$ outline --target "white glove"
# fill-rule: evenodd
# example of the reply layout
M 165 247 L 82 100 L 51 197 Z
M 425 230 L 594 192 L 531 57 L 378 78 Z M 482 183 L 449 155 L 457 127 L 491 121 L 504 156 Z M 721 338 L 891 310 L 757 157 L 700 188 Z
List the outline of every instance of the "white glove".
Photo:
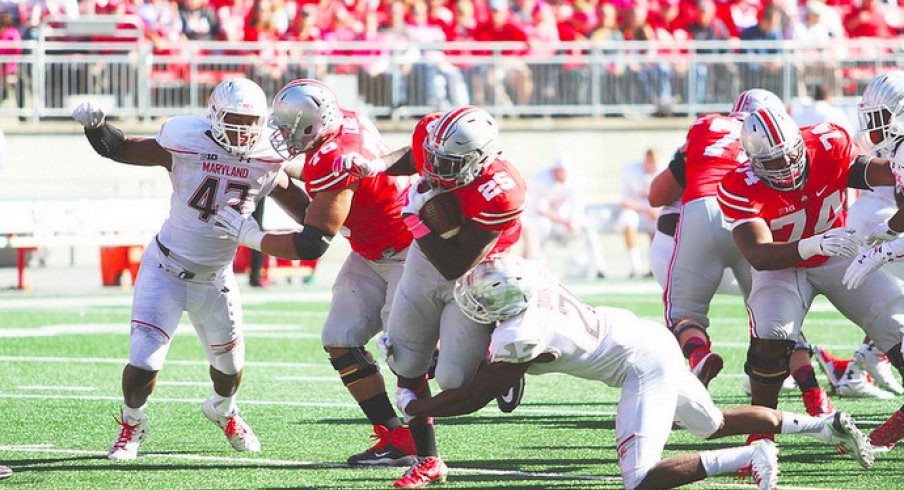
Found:
M 384 332 L 377 338 L 376 343 L 377 350 L 378 350 L 385 361 L 389 362 L 392 355 L 392 345 L 391 338 Z
M 370 177 L 386 170 L 386 164 L 382 159 L 378 158 L 369 160 L 357 153 L 346 153 L 335 160 L 333 164 L 333 173 L 348 173 L 354 176 L 363 178 Z
M 230 206 L 220 206 L 217 210 L 215 217 L 216 222 L 216 226 L 223 228 L 231 240 L 241 245 L 260 251 L 261 249 L 261 243 L 266 233 L 261 230 L 257 222 L 250 216 L 244 217 L 237 211 Z
M 401 211 L 403 215 L 408 214 L 413 214 L 418 215 L 420 210 L 426 202 L 441 192 L 442 191 L 432 188 L 431 188 L 425 192 L 419 192 L 418 189 L 423 181 L 419 180 L 411 185 L 408 195 L 408 201 Z
M 828 231 L 820 235 L 817 235 L 803 239 L 798 242 L 798 251 L 801 257 L 805 260 L 817 255 L 852 257 L 857 254 L 860 248 L 864 246 L 864 241 L 851 230 L 840 229 L 836 228 Z
M 875 246 L 868 250 L 863 252 L 852 261 L 846 271 L 842 281 L 845 286 L 850 290 L 855 289 L 860 286 L 868 275 L 882 266 L 884 263 L 891 262 L 899 258 L 892 249 L 891 245 L 886 243 L 881 245 Z
M 72 111 L 72 118 L 83 125 L 87 129 L 94 129 L 100 126 L 104 121 L 105 115 L 102 109 L 91 102 L 82 102 Z
M 897 239 L 898 237 L 898 233 L 891 229 L 886 220 L 877 225 L 868 233 L 864 239 L 867 245 L 872 245 L 879 244 Z
M 413 401 L 417 399 L 417 397 L 413 391 L 407 388 L 397 387 L 396 390 L 396 404 L 406 423 L 410 421 L 413 417 L 406 412 L 406 407 Z

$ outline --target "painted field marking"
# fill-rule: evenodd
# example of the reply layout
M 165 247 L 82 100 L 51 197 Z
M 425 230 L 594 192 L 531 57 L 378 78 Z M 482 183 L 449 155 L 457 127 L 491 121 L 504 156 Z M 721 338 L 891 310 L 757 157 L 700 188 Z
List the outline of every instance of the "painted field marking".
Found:
M 17 386 L 17 389 L 24 390 L 30 390 L 39 391 L 46 390 L 51 391 L 55 390 L 64 391 L 95 391 L 98 389 L 95 387 L 81 386 L 58 386 L 36 385 L 24 385 L 20 386 Z

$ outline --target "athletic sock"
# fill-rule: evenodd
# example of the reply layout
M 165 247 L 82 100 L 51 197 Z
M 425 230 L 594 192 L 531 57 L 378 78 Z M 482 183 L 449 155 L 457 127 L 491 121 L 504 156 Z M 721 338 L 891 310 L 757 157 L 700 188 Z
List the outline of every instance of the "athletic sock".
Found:
M 391 430 L 396 427 L 402 425 L 397 416 L 385 391 L 359 403 L 359 405 L 366 416 L 373 425 L 382 425 Z
M 735 472 L 749 465 L 755 448 L 751 446 L 742 446 L 717 450 L 707 451 L 699 453 L 701 461 L 707 476 L 711 476 Z
M 123 407 L 123 421 L 130 424 L 133 424 L 145 418 L 145 414 L 148 404 L 146 401 L 144 404 L 139 407 L 135 408 L 130 407 L 124 404 Z
M 217 413 L 223 416 L 229 416 L 235 414 L 237 411 L 237 407 L 236 396 L 234 395 L 226 397 L 220 395 L 214 392 L 210 399 L 213 400 L 213 405 Z
M 804 365 L 792 373 L 793 378 L 797 383 L 802 393 L 810 390 L 819 388 L 818 382 L 816 378 L 814 368 L 810 365 Z

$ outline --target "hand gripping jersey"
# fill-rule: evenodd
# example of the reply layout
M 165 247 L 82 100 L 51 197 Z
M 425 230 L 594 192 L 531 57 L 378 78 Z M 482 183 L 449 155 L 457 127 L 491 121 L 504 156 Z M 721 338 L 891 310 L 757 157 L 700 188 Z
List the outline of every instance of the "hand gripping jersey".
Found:
M 198 117 L 181 116 L 170 119 L 162 125 L 155 140 L 172 155 L 172 170 L 169 176 L 173 186 L 170 214 L 159 232 L 159 240 L 176 255 L 200 265 L 216 267 L 228 264 L 233 258 L 237 245 L 215 226 L 214 215 L 218 207 L 227 205 L 229 199 L 240 199 L 242 212 L 249 216 L 257 203 L 275 187 L 279 171 L 285 164 L 282 158 L 271 148 L 267 134 L 263 135 L 254 149 L 243 158 L 232 155 L 216 143 L 210 135 L 210 120 Z
M 706 115 L 697 119 L 688 131 L 685 152 L 685 187 L 682 199 L 683 204 L 699 198 L 716 195 L 716 189 L 723 176 L 748 160 L 740 142 L 741 120 L 733 117 L 718 115 Z
M 718 188 L 717 198 L 726 221 L 736 226 L 752 219 L 763 219 L 772 231 L 773 240 L 777 242 L 791 242 L 826 232 L 830 229 L 844 226 L 846 215 L 846 192 L 850 165 L 858 154 L 848 135 L 840 126 L 829 123 L 823 123 L 818 125 L 802 128 L 802 132 L 808 164 L 806 181 L 801 189 L 789 191 L 778 191 L 768 186 L 755 175 L 749 165 L 741 166 L 734 171 L 726 174 Z M 829 257 L 818 255 L 800 263 L 797 267 L 812 267 L 824 263 Z
M 313 199 L 318 192 L 342 190 L 358 183 L 342 233 L 349 241 L 353 250 L 368 260 L 376 260 L 390 256 L 408 247 L 413 238 L 401 218 L 401 209 L 404 205 L 409 185 L 408 177 L 395 177 L 379 173 L 371 177 L 361 178 L 345 172 L 333 173 L 333 163 L 346 154 L 358 154 L 367 159 L 377 158 L 388 153 L 389 149 L 369 120 L 351 111 L 342 110 L 343 116 L 342 125 L 337 135 L 322 144 L 315 153 L 306 156 L 303 174 L 306 190 Z
M 525 209 L 526 186 L 522 177 L 512 164 L 500 157 L 488 166 L 472 183 L 452 190 L 461 203 L 462 212 L 466 219 L 476 222 L 482 228 L 502 232 L 495 245 L 488 255 L 504 253 L 519 240 L 521 229 L 520 215 Z
M 524 312 L 498 324 L 491 336 L 490 354 L 492 362 L 523 363 L 533 360 L 542 354 L 549 354 L 555 359 L 550 362 L 534 362 L 528 370 L 529 374 L 541 374 L 554 372 L 564 373 L 587 379 L 603 381 L 610 386 L 619 387 L 623 384 L 627 371 L 631 368 L 629 360 L 632 353 L 643 346 L 642 336 L 634 335 L 631 330 L 641 322 L 634 314 L 627 310 L 605 307 L 592 308 L 579 300 L 550 275 L 543 279 L 534 301 Z

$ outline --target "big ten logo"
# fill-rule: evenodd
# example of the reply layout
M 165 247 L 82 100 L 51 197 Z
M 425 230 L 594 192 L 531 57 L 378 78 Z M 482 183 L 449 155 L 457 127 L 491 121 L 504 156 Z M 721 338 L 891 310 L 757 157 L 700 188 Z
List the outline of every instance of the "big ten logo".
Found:
M 204 160 L 212 161 L 216 161 L 218 159 L 218 155 L 214 154 L 202 154 L 201 157 Z

